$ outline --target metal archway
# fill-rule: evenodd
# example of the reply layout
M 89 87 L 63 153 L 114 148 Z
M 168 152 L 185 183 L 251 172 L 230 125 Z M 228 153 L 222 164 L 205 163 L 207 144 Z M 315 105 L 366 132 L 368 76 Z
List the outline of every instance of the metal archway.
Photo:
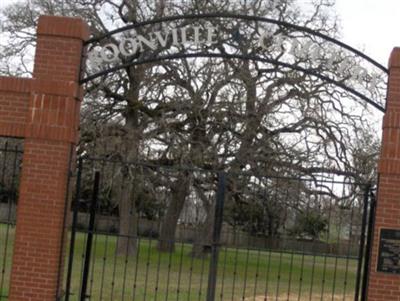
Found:
M 379 102 L 364 94 L 353 87 L 347 85 L 342 81 L 337 80 L 314 70 L 289 63 L 256 55 L 233 54 L 221 53 L 195 52 L 197 53 L 179 53 L 135 60 L 127 63 L 121 63 L 90 75 L 85 76 L 81 71 L 81 77 L 80 84 L 84 84 L 97 78 L 127 67 L 144 64 L 176 59 L 201 57 L 208 58 L 220 58 L 250 60 L 267 63 L 297 71 L 313 76 L 328 83 L 333 84 L 359 98 L 371 105 L 380 111 L 385 112 L 385 107 Z M 281 26 L 299 32 L 306 33 L 332 43 L 362 59 L 381 71 L 385 74 L 389 73 L 388 69 L 383 66 L 373 59 L 360 51 L 336 39 L 309 28 L 274 19 L 256 16 L 238 14 L 218 13 L 210 14 L 195 14 L 180 16 L 173 16 L 161 18 L 140 22 L 116 29 L 98 37 L 92 38 L 85 42 L 84 46 L 89 47 L 101 42 L 116 34 L 131 30 L 140 28 L 147 25 L 152 25 L 175 21 L 186 20 L 207 20 L 219 18 L 221 19 L 247 21 L 266 23 Z

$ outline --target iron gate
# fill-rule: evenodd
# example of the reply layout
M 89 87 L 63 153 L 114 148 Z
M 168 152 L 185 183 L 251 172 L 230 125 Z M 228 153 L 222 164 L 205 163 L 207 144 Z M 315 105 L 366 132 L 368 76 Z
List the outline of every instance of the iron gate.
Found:
M 11 263 L 13 248 L 15 231 L 16 215 L 16 209 L 18 190 L 20 164 L 22 157 L 22 151 L 17 141 L 10 139 L 10 141 L 0 142 L 0 300 L 3 301 L 8 299 L 8 294 L 11 269 Z
M 306 178 L 289 176 L 272 176 L 246 173 L 222 172 L 144 164 L 123 163 L 116 161 L 86 158 L 79 161 L 75 198 L 73 204 L 73 217 L 66 282 L 66 300 L 364 300 L 373 218 L 374 194 L 371 186 L 331 177 Z

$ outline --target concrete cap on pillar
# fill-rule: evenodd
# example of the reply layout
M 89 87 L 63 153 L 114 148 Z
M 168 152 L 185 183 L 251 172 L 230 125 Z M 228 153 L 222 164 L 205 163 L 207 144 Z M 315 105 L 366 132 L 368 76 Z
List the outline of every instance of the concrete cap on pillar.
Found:
M 396 47 L 392 50 L 391 55 L 389 61 L 389 69 L 392 68 L 400 68 L 400 47 Z
M 37 33 L 39 35 L 51 35 L 55 36 L 64 37 L 75 38 L 83 40 L 87 40 L 90 34 L 90 31 L 87 25 L 83 20 L 79 18 L 75 18 L 56 16 L 40 16 L 39 19 Z

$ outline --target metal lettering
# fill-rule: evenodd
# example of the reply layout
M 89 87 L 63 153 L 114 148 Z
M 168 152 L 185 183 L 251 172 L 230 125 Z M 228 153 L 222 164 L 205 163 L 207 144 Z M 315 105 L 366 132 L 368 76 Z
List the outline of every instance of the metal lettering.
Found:
M 119 52 L 117 45 L 110 43 L 106 45 L 105 45 L 101 51 L 100 53 L 102 58 L 104 62 L 109 63 L 110 63 L 114 62 L 118 60 Z

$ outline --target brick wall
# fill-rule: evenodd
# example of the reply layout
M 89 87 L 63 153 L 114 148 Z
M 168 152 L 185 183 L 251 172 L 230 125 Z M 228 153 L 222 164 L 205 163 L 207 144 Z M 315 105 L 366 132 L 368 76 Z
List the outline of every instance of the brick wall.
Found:
M 392 53 L 389 64 L 390 73 L 389 80 L 387 104 L 387 110 L 383 122 L 383 131 L 381 155 L 378 168 L 380 177 L 379 181 L 379 185 L 373 247 L 370 270 L 368 292 L 368 301 L 381 301 L 400 300 L 400 275 L 386 274 L 377 271 L 377 265 L 380 229 L 387 228 L 400 229 L 400 48 L 395 48 Z
M 24 135 L 29 102 L 30 93 L 32 81 L 31 79 L 10 78 L 6 77 L 0 77 L 0 136 L 23 137 Z
M 82 20 L 73 18 L 53 17 L 46 16 L 39 19 L 37 43 L 33 79 L 0 78 L 0 135 L 19 137 L 24 137 L 24 149 L 17 214 L 17 223 L 13 259 L 9 301 L 53 301 L 62 295 L 61 288 L 65 246 L 65 233 L 66 215 L 68 206 L 67 187 L 69 173 L 73 167 L 74 149 L 78 136 L 80 106 L 82 97 L 82 90 L 78 83 L 83 42 L 88 36 L 88 29 Z

